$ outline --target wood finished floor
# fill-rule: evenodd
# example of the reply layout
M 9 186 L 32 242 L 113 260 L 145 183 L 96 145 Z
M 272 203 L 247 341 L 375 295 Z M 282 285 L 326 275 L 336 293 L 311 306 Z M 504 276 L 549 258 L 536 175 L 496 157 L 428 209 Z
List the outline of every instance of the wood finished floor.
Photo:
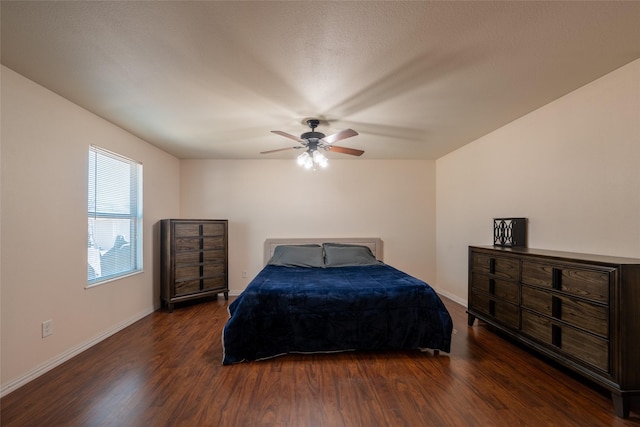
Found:
M 443 298 L 453 317 L 455 330 L 451 354 L 413 351 L 373 353 L 354 352 L 317 355 L 290 355 L 259 362 L 222 366 L 221 330 L 227 318 L 227 302 L 221 299 L 176 308 L 174 312 L 158 311 L 6 396 L 0 402 L 1 426 L 296 426 L 364 426 L 640 426 L 640 409 L 637 400 L 632 403 L 630 418 L 624 420 L 616 417 L 607 393 L 491 332 L 484 326 L 467 327 L 465 308 Z

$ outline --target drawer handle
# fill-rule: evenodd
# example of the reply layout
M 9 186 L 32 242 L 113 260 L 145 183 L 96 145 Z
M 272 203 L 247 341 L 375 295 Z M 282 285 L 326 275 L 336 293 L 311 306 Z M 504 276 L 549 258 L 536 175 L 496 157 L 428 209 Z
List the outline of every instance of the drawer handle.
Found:
M 495 295 L 495 279 L 490 279 L 489 282 L 489 292 L 491 295 Z
M 559 298 L 553 295 L 552 300 L 552 316 L 558 319 L 561 319 L 562 315 L 562 300 Z
M 553 268 L 552 279 L 552 288 L 557 290 L 561 290 L 562 286 L 562 270 L 557 268 Z
M 492 274 L 496 273 L 495 272 L 495 261 L 497 261 L 493 258 L 490 259 L 489 268 L 489 272 Z
M 555 325 L 552 325 L 552 344 L 557 347 L 561 349 L 561 328 L 557 325 L 553 324 Z

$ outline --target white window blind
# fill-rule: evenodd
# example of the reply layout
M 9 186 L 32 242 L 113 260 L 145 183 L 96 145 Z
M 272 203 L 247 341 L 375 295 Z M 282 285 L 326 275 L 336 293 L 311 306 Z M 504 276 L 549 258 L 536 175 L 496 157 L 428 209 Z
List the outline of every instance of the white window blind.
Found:
M 142 270 L 142 165 L 135 161 L 91 145 L 89 152 L 88 163 L 88 287 Z

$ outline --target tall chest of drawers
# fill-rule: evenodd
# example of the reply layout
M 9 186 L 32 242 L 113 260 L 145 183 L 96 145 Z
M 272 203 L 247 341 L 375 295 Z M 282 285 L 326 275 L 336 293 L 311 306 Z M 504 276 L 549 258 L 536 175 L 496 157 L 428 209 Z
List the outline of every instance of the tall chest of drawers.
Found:
M 470 327 L 479 318 L 543 354 L 608 389 L 611 393 L 616 414 L 622 417 L 628 417 L 631 396 L 640 394 L 640 259 L 625 258 L 523 248 L 501 248 L 489 246 L 470 246 L 469 251 L 469 291 L 468 322 Z
M 161 221 L 161 296 L 162 302 L 167 304 L 169 311 L 173 310 L 175 303 L 194 299 L 207 297 L 221 293 L 228 299 L 228 225 L 227 220 L 200 220 L 166 219 Z

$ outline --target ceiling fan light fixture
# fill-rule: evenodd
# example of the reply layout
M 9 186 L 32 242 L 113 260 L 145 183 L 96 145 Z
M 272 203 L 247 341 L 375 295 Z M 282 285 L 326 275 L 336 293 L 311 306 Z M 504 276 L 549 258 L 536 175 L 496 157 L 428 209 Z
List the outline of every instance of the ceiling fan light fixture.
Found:
M 328 158 L 318 151 L 314 151 L 313 154 L 313 162 L 317 164 L 323 168 L 326 168 L 328 165 Z
M 313 151 L 308 150 L 302 153 L 296 158 L 298 165 L 305 167 L 305 169 L 309 169 L 313 168 L 315 170 L 317 165 L 325 169 L 328 165 L 328 158 L 318 151 L 317 150 Z
M 297 161 L 298 165 L 303 166 L 305 165 L 307 159 L 311 157 L 309 155 L 306 151 L 297 156 Z
M 305 161 L 304 165 L 305 169 L 312 169 L 310 168 L 314 167 L 314 163 L 310 156 Z
M 314 165 L 314 161 L 311 155 L 306 151 L 305 151 L 297 157 L 297 161 L 298 165 L 305 167 L 305 169 L 311 169 Z

